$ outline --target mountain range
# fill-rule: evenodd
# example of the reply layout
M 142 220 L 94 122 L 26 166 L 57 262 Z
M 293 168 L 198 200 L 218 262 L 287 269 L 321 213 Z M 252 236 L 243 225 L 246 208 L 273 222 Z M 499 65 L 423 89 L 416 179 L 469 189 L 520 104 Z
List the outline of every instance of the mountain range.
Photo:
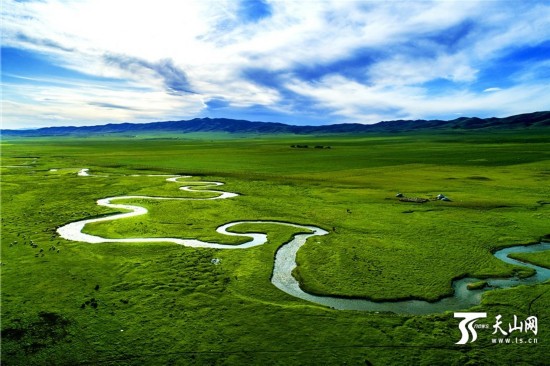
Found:
M 87 126 L 48 127 L 29 130 L 1 130 L 2 136 L 71 136 L 117 134 L 137 134 L 167 132 L 175 134 L 181 134 L 197 132 L 224 132 L 238 134 L 320 134 L 373 133 L 442 130 L 515 129 L 529 129 L 550 128 L 550 111 L 543 111 L 498 118 L 461 117 L 453 120 L 405 120 L 385 121 L 374 124 L 347 123 L 317 126 L 302 126 L 271 122 L 258 122 L 221 118 L 197 118 L 189 120 L 143 123 L 124 123 Z

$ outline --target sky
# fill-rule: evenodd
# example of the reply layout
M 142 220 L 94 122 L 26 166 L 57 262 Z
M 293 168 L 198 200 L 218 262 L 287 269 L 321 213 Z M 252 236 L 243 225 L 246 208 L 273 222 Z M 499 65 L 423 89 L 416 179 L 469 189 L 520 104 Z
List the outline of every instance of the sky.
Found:
M 386 120 L 413 119 L 453 119 L 464 116 L 499 117 L 550 109 L 550 0 L 377 1 L 167 0 L 64 0 L 17 1 L 2 0 L 1 80 L 2 96 L 2 128 L 32 128 L 36 127 L 178 120 L 206 117 L 220 117 L 305 125 L 320 125 L 336 123 L 374 123 Z

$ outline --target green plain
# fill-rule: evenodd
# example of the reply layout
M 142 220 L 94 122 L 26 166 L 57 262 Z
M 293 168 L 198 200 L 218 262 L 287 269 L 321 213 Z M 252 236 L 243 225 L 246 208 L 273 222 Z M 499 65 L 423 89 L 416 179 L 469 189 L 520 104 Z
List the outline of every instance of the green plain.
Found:
M 548 268 L 550 268 L 550 252 L 546 251 L 541 253 L 510 253 L 509 257 L 525 262 L 530 263 Z
M 268 244 L 244 250 L 193 249 L 168 243 L 88 244 L 62 240 L 55 228 L 73 221 L 114 212 L 95 203 L 97 199 L 122 195 L 144 195 L 199 198 L 212 197 L 211 192 L 191 193 L 176 189 L 190 181 L 221 181 L 226 184 L 218 189 L 241 194 L 229 200 L 185 201 L 122 200 L 149 208 L 148 215 L 85 226 L 86 232 L 109 237 L 181 237 L 236 244 L 244 240 L 215 233 L 216 226 L 233 221 L 248 220 L 284 221 L 325 228 L 331 234 L 313 238 L 298 252 L 296 276 L 308 292 L 380 300 L 421 299 L 432 301 L 452 294 L 451 280 L 466 276 L 481 278 L 531 274 L 529 270 L 503 263 L 490 254 L 499 248 L 537 242 L 550 233 L 550 133 L 546 130 L 502 132 L 451 132 L 357 136 L 265 136 L 191 135 L 130 138 L 33 138 L 2 140 L 2 365 L 47 365 L 109 364 L 116 365 L 170 364 L 223 365 L 411 364 L 426 365 L 543 364 L 550 349 L 550 288 L 548 283 L 486 292 L 480 306 L 464 310 L 488 312 L 488 322 L 500 313 L 507 320 L 538 315 L 538 344 L 491 345 L 492 329 L 478 332 L 477 342 L 456 346 L 460 333 L 452 313 L 417 316 L 334 310 L 291 297 L 269 283 L 276 249 L 296 233 L 294 229 L 273 224 L 242 224 L 235 231 L 266 232 L 270 238 Z M 160 177 L 132 177 L 128 174 L 178 174 L 194 176 L 175 184 Z M 524 259 L 548 267 L 548 252 L 523 255 Z M 431 199 L 423 204 L 399 201 L 395 194 Z M 77 177 L 79 169 L 88 167 L 95 176 Z M 442 192 L 452 202 L 434 200 Z M 308 149 L 291 149 L 294 144 L 310 145 Z M 222 260 L 218 266 L 211 263 L 213 257 Z M 332 149 L 314 149 L 318 144 Z

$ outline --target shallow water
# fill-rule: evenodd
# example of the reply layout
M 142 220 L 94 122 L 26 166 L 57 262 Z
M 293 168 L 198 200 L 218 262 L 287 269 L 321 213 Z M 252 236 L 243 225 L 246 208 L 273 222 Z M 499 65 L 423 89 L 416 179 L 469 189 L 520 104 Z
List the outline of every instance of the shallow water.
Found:
M 376 302 L 364 299 L 352 299 L 335 296 L 319 296 L 307 293 L 301 289 L 297 280 L 291 275 L 296 265 L 296 256 L 299 249 L 310 237 L 328 235 L 327 231 L 317 227 L 286 222 L 262 221 L 237 221 L 222 225 L 215 230 L 223 235 L 246 237 L 251 239 L 244 244 L 232 245 L 206 242 L 195 239 L 167 238 L 133 238 L 113 239 L 82 233 L 85 225 L 92 222 L 111 221 L 145 214 L 149 211 L 144 207 L 120 204 L 114 204 L 113 201 L 127 199 L 174 200 L 216 200 L 237 197 L 237 193 L 201 189 L 197 190 L 190 186 L 183 186 L 178 189 L 190 192 L 198 191 L 219 194 L 211 198 L 182 198 L 172 197 L 126 196 L 110 197 L 98 200 L 98 205 L 130 212 L 72 222 L 57 229 L 58 234 L 65 239 L 90 243 L 169 242 L 185 246 L 221 249 L 244 249 L 261 245 L 267 242 L 267 235 L 259 233 L 233 233 L 226 230 L 238 224 L 275 224 L 289 226 L 304 230 L 310 230 L 312 233 L 295 235 L 291 241 L 281 246 L 276 253 L 271 281 L 273 285 L 289 295 L 339 310 L 355 310 L 398 313 L 403 314 L 429 314 L 447 311 L 466 309 L 480 303 L 482 294 L 487 291 L 497 288 L 506 288 L 524 284 L 536 284 L 550 279 L 550 269 L 522 262 L 509 258 L 507 254 L 544 251 L 550 249 L 550 242 L 527 246 L 516 246 L 500 250 L 494 253 L 495 257 L 507 263 L 535 269 L 536 275 L 521 279 L 516 277 L 485 280 L 489 284 L 485 289 L 468 290 L 466 285 L 480 280 L 473 278 L 465 278 L 453 281 L 454 295 L 435 302 L 430 302 L 419 300 L 410 300 L 390 302 Z M 199 185 L 203 187 L 222 186 L 222 182 L 191 182 L 194 186 Z M 189 178 L 189 176 L 170 176 L 166 181 L 184 184 L 177 179 Z M 89 169 L 83 169 L 76 173 L 80 176 L 89 177 Z
M 516 277 L 503 279 L 487 279 L 488 287 L 476 290 L 468 290 L 466 285 L 480 280 L 473 278 L 465 278 L 453 281 L 454 295 L 435 302 L 430 302 L 419 300 L 409 300 L 390 302 L 377 302 L 364 299 L 352 299 L 333 296 L 318 296 L 304 292 L 300 287 L 298 282 L 291 274 L 296 265 L 295 259 L 297 251 L 311 234 L 298 235 L 290 242 L 280 247 L 276 254 L 272 282 L 279 289 L 293 296 L 322 305 L 341 310 L 353 310 L 389 312 L 404 314 L 424 314 L 441 313 L 447 311 L 466 309 L 480 303 L 482 293 L 497 288 L 506 288 L 524 284 L 533 284 L 543 282 L 550 279 L 550 270 L 543 267 L 524 263 L 507 257 L 508 253 L 536 252 L 550 249 L 550 243 L 540 243 L 535 245 L 511 247 L 497 251 L 494 255 L 498 258 L 508 263 L 536 269 L 536 275 L 522 279 Z

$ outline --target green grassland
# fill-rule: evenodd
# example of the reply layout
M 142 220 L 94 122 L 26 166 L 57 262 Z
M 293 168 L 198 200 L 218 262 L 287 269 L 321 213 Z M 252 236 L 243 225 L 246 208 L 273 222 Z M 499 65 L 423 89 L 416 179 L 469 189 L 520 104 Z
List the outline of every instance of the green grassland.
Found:
M 530 263 L 548 268 L 550 268 L 550 252 L 546 251 L 541 253 L 513 253 L 509 255 L 509 257 L 525 262 Z
M 491 330 L 479 331 L 476 343 L 454 345 L 461 336 L 452 312 L 423 316 L 333 310 L 291 297 L 269 283 L 275 251 L 298 230 L 274 224 L 240 224 L 234 231 L 268 233 L 267 244 L 244 250 L 193 249 L 168 243 L 88 244 L 62 240 L 55 229 L 70 222 L 115 212 L 96 205 L 96 199 L 124 195 L 142 195 L 199 198 L 213 197 L 211 192 L 183 192 L 177 188 L 193 181 L 221 181 L 226 184 L 218 189 L 241 194 L 236 198 L 208 201 L 158 201 L 143 199 L 118 200 L 113 203 L 136 204 L 150 209 L 148 215 L 87 225 L 84 232 L 107 237 L 181 237 L 238 245 L 244 239 L 217 234 L 214 228 L 230 221 L 251 220 L 285 221 L 324 228 L 330 235 L 311 238 L 298 253 L 296 275 L 307 292 L 379 300 L 421 299 L 433 301 L 452 293 L 451 280 L 466 276 L 481 278 L 531 274 L 529 270 L 503 263 L 491 255 L 497 248 L 536 242 L 550 233 L 550 133 L 544 130 L 527 132 L 449 132 L 360 136 L 254 136 L 231 138 L 227 135 L 196 135 L 131 138 L 35 138 L 3 140 L 2 144 L 2 363 L 7 365 L 78 364 L 140 365 L 145 364 L 243 365 L 366 364 L 472 365 L 543 364 L 550 347 L 550 287 L 548 283 L 485 293 L 482 304 L 472 309 L 510 320 L 536 314 L 539 320 L 538 344 L 491 345 Z M 548 252 L 517 255 L 519 259 L 548 266 Z M 192 174 L 179 183 L 167 182 L 164 177 L 127 176 L 133 174 Z M 427 203 L 400 202 L 395 196 L 398 191 L 409 197 L 429 198 Z M 80 177 L 75 173 L 86 167 L 96 176 Z M 433 199 L 440 192 L 452 199 L 451 203 Z M 310 145 L 308 149 L 290 148 L 294 144 Z M 222 260 L 218 266 L 211 263 L 213 257 Z M 314 149 L 317 144 L 332 149 Z

